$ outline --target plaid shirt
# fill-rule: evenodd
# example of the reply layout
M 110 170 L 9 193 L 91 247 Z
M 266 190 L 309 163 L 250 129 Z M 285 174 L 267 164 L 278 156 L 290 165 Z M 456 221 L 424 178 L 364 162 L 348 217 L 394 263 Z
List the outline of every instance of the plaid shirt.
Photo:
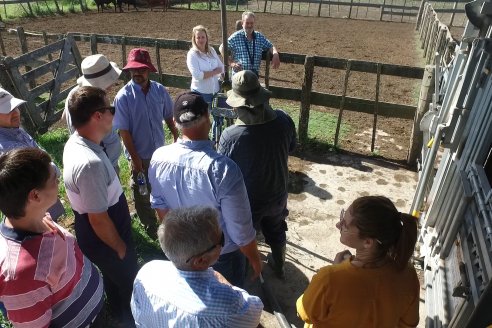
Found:
M 273 44 L 262 34 L 260 32 L 254 31 L 252 41 L 248 40 L 244 30 L 240 30 L 231 35 L 228 40 L 228 47 L 231 49 L 234 61 L 240 63 L 244 70 L 251 70 L 259 73 L 260 66 L 261 62 L 262 52 L 273 47 Z

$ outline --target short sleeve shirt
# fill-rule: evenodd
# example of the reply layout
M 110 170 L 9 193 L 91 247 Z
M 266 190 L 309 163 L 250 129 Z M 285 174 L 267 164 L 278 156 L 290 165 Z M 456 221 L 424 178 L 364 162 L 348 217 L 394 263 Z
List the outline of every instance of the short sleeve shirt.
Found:
M 163 120 L 172 119 L 173 102 L 169 94 L 163 85 L 154 81 L 150 81 L 150 88 L 147 94 L 143 92 L 141 86 L 135 83 L 131 80 L 118 92 L 115 98 L 114 103 L 116 110 L 113 122 L 114 128 L 121 130 L 127 130 L 132 137 L 135 148 L 141 159 L 150 159 L 154 151 L 165 144 L 163 124 Z

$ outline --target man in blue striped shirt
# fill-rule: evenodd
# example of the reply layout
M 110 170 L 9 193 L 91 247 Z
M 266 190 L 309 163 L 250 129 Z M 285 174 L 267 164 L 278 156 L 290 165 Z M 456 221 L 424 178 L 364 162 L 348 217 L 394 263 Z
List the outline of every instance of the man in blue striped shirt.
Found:
M 195 207 L 170 210 L 158 230 L 158 238 L 164 252 L 171 261 L 154 260 L 144 265 L 139 272 L 135 280 L 131 305 L 133 316 L 138 327 L 225 327 L 252 328 L 258 326 L 263 307 L 261 300 L 256 296 L 250 295 L 242 289 L 231 285 L 222 275 L 210 267 L 218 260 L 224 241 L 224 235 L 218 223 L 219 212 L 211 207 Z

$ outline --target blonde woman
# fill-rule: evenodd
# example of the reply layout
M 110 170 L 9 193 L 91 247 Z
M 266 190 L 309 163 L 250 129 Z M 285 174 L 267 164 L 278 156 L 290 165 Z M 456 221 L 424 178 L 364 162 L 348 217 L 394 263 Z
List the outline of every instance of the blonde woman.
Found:
M 205 101 L 209 104 L 209 109 L 212 102 L 213 97 L 219 90 L 219 77 L 224 71 L 223 63 L 213 47 L 209 46 L 208 39 L 208 31 L 204 26 L 198 25 L 193 28 L 192 35 L 192 46 L 187 55 L 187 66 L 192 76 L 192 80 L 190 89 L 201 94 Z M 212 131 L 212 139 L 216 142 L 216 127 L 219 120 L 223 120 L 223 118 L 218 116 L 214 116 Z
M 211 103 L 214 94 L 219 91 L 219 85 L 218 78 L 223 73 L 224 69 L 223 63 L 213 47 L 209 46 L 207 29 L 201 25 L 193 27 L 192 38 L 192 46 L 187 55 L 187 65 L 192 77 L 191 90 L 200 93 L 207 103 Z

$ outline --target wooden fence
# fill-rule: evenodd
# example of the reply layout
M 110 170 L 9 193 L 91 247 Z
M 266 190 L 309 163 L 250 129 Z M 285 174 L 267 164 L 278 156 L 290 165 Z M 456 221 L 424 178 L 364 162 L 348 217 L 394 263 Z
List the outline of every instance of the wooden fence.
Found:
M 338 145 L 343 111 L 354 111 L 373 115 L 373 130 L 370 150 L 374 150 L 377 120 L 378 116 L 412 119 L 415 113 L 416 107 L 411 105 L 384 102 L 379 100 L 380 84 L 380 79 L 382 75 L 394 76 L 421 80 L 423 76 L 423 68 L 364 61 L 289 53 L 280 53 L 280 62 L 302 65 L 304 66 L 304 77 L 302 85 L 297 88 L 270 85 L 269 69 L 269 58 L 266 57 L 265 84 L 272 92 L 274 98 L 301 102 L 298 131 L 301 144 L 306 142 L 308 137 L 309 116 L 311 105 L 316 105 L 339 109 L 338 122 L 335 137 L 335 145 Z M 127 57 L 127 48 L 136 46 L 150 48 L 155 54 L 157 72 L 150 77 L 169 87 L 188 89 L 190 84 L 191 78 L 187 76 L 163 72 L 160 53 L 160 49 L 167 49 L 188 51 L 190 47 L 190 41 L 158 39 L 139 37 L 93 34 L 69 33 L 70 37 L 77 41 L 88 43 L 92 54 L 98 53 L 98 45 L 109 44 L 121 47 L 121 63 L 125 66 Z M 337 69 L 345 71 L 343 91 L 341 95 L 313 91 L 313 76 L 315 67 Z M 375 96 L 374 100 L 351 97 L 347 95 L 347 88 L 351 72 L 364 72 L 376 75 Z M 41 33 L 35 32 L 24 32 L 22 28 L 9 30 L 19 37 L 20 44 L 27 44 L 27 37 L 60 40 L 63 35 Z
M 416 24 L 416 28 L 419 33 L 419 37 L 421 42 L 421 47 L 423 50 L 423 55 L 426 61 L 426 64 L 434 63 L 437 54 L 438 54 L 442 65 L 445 66 L 451 61 L 454 56 L 456 45 L 457 47 L 458 42 L 451 34 L 447 25 L 442 23 L 439 18 L 431 3 L 426 2 L 422 7 L 421 15 L 419 16 Z
M 257 12 L 293 15 L 373 20 L 405 22 L 415 22 L 421 11 L 424 0 L 227 0 L 228 10 L 235 11 L 251 10 Z M 466 21 L 464 13 L 464 4 L 469 0 L 433 0 L 434 10 L 440 17 L 441 21 L 447 21 L 447 26 L 463 26 Z M 20 5 L 27 15 L 34 16 L 36 11 L 30 4 L 35 2 L 38 7 L 40 3 L 45 4 L 47 13 L 63 14 L 63 6 L 59 5 L 58 0 L 0 0 L 0 5 L 4 5 L 4 12 L 6 13 L 5 5 Z M 201 8 L 207 10 L 219 10 L 218 2 L 214 0 L 198 0 L 203 6 L 196 6 L 197 0 L 171 0 L 169 4 L 175 8 L 190 9 Z M 81 12 L 87 10 L 87 0 L 72 0 L 72 5 L 79 4 Z M 56 4 L 53 11 L 48 4 L 48 1 Z M 21 5 L 27 3 L 27 9 Z

